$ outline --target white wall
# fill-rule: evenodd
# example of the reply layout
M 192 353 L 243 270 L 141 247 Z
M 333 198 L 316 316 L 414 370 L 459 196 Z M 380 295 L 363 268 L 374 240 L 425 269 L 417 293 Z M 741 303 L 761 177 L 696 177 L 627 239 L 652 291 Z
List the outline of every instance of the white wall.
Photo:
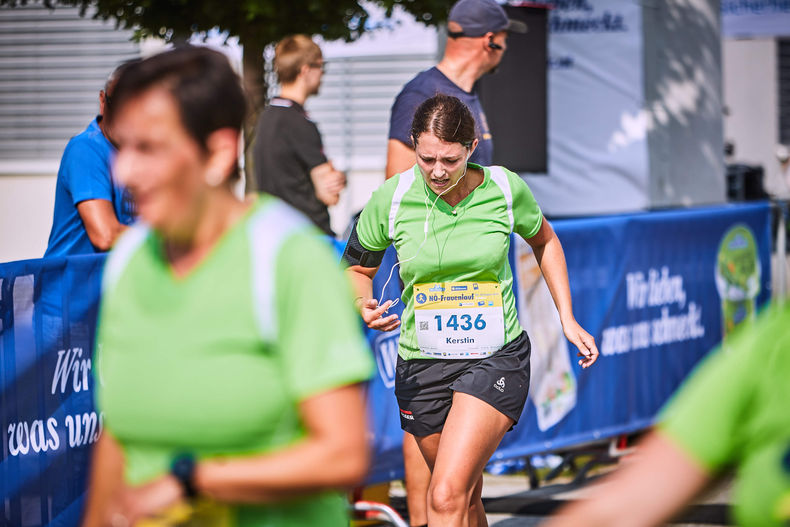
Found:
M 724 103 L 729 113 L 724 120 L 725 140 L 732 142 L 735 147 L 734 162 L 762 165 L 765 171 L 765 187 L 769 193 L 786 198 L 790 193 L 779 174 L 779 164 L 775 156 L 775 151 L 778 140 L 778 110 L 777 49 L 776 40 L 770 39 L 735 40 L 725 39 L 722 44 L 723 70 L 723 89 Z
M 18 260 L 40 258 L 45 251 L 51 226 L 54 203 L 56 177 L 54 172 L 48 175 L 39 174 L 31 175 L 8 175 L 4 174 L 0 176 L 0 263 Z

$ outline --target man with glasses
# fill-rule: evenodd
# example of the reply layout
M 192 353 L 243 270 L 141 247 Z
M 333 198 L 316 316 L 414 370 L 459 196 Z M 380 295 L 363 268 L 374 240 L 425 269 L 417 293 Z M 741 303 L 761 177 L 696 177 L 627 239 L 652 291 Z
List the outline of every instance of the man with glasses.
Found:
M 274 67 L 281 86 L 280 95 L 273 98 L 260 117 L 256 127 L 253 156 L 256 190 L 277 196 L 304 213 L 326 234 L 333 235 L 327 207 L 336 204 L 345 185 L 345 175 L 334 168 L 323 152 L 322 140 L 316 125 L 309 119 L 303 107 L 308 97 L 318 94 L 324 69 L 324 62 L 320 48 L 307 35 L 294 35 L 283 38 L 275 48 Z

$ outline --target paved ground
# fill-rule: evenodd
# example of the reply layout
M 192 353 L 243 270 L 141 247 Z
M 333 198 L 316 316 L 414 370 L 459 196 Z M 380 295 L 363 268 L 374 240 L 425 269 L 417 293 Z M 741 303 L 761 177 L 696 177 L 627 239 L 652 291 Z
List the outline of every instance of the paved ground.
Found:
M 525 527 L 538 525 L 566 502 L 584 497 L 587 492 L 586 485 L 576 486 L 567 479 L 530 491 L 526 475 L 517 475 L 495 476 L 485 475 L 483 499 L 490 527 Z M 721 482 L 697 500 L 677 518 L 677 523 L 670 523 L 674 527 L 717 527 L 729 524 L 727 518 L 731 484 L 730 480 Z M 405 493 L 400 483 L 394 482 L 390 491 L 391 505 L 405 515 Z M 612 468 L 605 468 L 597 472 L 608 472 Z M 589 482 L 594 483 L 597 476 L 593 476 Z

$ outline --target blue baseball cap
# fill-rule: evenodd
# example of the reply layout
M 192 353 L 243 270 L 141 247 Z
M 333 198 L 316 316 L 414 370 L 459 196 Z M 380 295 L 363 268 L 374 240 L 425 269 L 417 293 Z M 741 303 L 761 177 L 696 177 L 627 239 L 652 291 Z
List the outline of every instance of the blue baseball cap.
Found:
M 526 33 L 527 29 L 526 24 L 520 21 L 509 19 L 503 7 L 494 0 L 458 0 L 451 8 L 448 19 L 448 32 L 451 37 L 481 37 L 490 32 L 494 33 L 502 31 L 509 31 L 519 33 Z

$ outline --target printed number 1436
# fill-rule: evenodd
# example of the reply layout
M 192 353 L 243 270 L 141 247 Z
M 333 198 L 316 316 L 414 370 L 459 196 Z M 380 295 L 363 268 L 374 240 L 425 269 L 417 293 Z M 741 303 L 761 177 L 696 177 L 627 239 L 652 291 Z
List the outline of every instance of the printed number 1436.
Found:
M 464 331 L 468 331 L 473 328 L 477 330 L 482 330 L 487 326 L 482 314 L 477 314 L 473 321 L 473 315 L 467 314 L 457 315 L 453 314 L 448 317 L 444 317 L 444 321 L 442 315 L 437 315 L 434 317 L 437 322 L 437 330 L 442 332 L 443 326 L 456 331 L 460 330 Z

